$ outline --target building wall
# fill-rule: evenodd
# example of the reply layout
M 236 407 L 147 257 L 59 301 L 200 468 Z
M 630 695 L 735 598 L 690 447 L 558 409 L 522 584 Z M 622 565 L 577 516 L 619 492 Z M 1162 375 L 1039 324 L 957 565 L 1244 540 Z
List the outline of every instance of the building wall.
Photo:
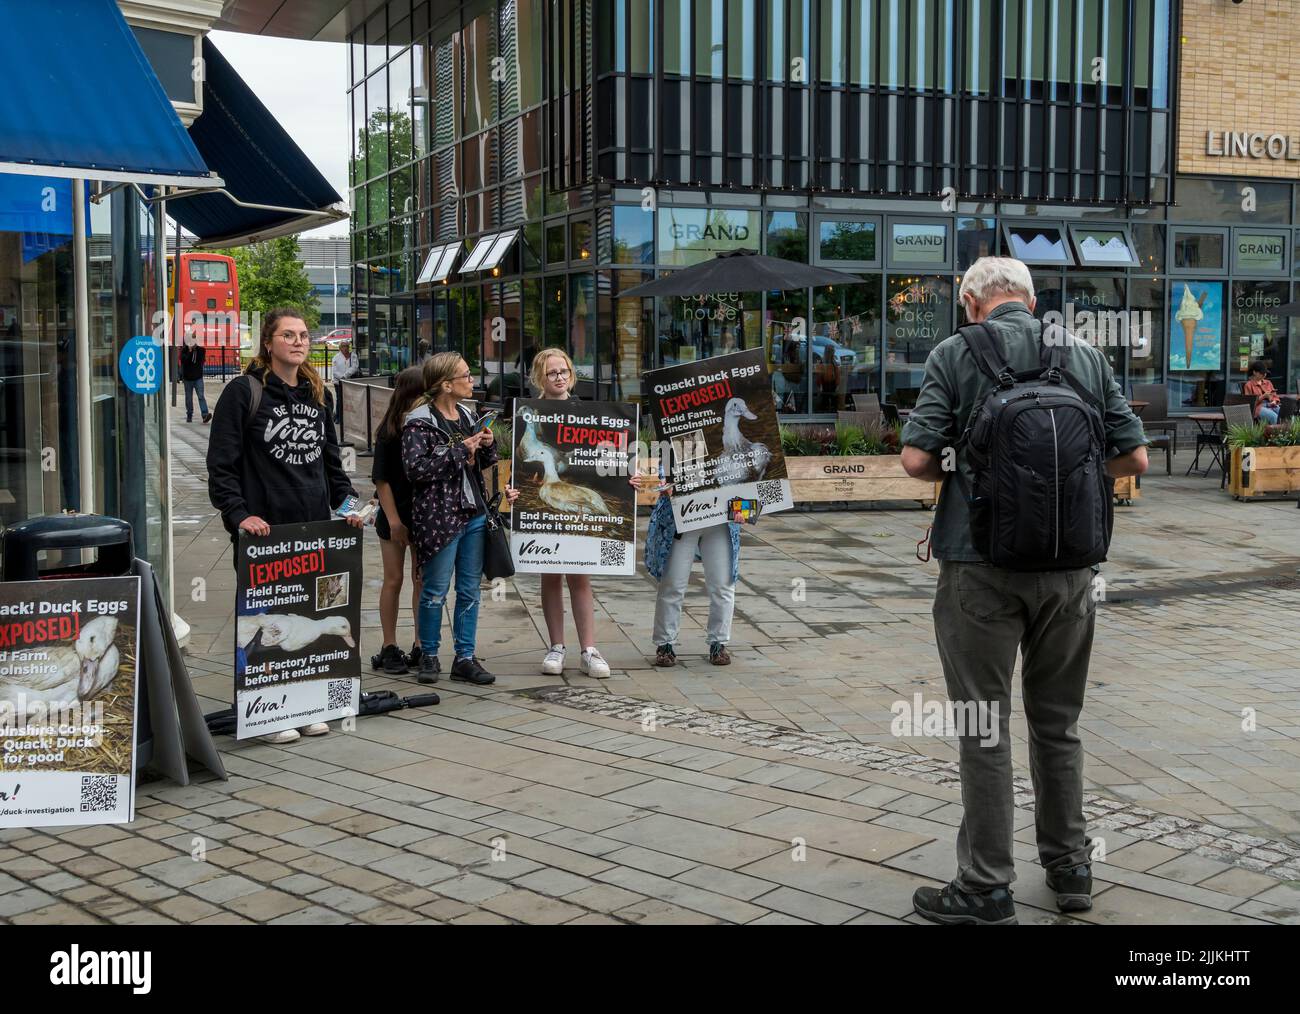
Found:
M 350 244 L 346 236 L 319 238 L 300 238 L 301 258 L 318 299 L 321 316 L 320 328 L 322 332 L 351 326 Z
M 1295 0 L 1248 0 L 1240 5 L 1228 0 L 1182 0 L 1180 63 L 1181 113 L 1179 121 L 1178 172 L 1300 179 L 1300 71 L 1295 64 L 1295 55 L 1300 49 L 1300 21 Z M 1289 141 L 1294 158 L 1224 157 L 1207 154 L 1207 135 L 1215 131 L 1215 147 L 1224 147 L 1220 138 L 1223 131 L 1279 134 Z

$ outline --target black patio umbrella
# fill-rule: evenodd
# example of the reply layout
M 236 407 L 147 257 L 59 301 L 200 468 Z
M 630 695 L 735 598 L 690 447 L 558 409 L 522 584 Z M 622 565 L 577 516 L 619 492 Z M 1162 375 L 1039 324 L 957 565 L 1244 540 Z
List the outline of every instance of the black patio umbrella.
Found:
M 861 277 L 841 271 L 758 254 L 747 249 L 718 255 L 718 256 L 619 293 L 619 298 L 632 297 L 708 295 L 726 292 L 748 292 L 795 289 L 841 284 L 863 283 Z

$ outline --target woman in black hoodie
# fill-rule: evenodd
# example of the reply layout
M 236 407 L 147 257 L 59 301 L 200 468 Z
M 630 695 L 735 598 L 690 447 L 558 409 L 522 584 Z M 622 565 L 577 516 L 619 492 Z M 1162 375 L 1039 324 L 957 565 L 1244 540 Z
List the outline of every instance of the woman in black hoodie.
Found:
M 241 530 L 255 536 L 268 536 L 272 525 L 324 521 L 355 491 L 343 468 L 333 421 L 332 403 L 320 377 L 309 362 L 310 334 L 299 310 L 281 308 L 268 311 L 262 321 L 259 351 L 242 376 L 227 384 L 215 406 L 207 455 L 210 501 L 219 511 L 233 544 Z M 326 723 L 317 723 L 298 731 L 286 730 L 262 738 L 279 743 L 295 741 L 300 733 L 317 736 L 329 731 Z M 353 516 L 347 521 L 360 528 L 364 522 Z

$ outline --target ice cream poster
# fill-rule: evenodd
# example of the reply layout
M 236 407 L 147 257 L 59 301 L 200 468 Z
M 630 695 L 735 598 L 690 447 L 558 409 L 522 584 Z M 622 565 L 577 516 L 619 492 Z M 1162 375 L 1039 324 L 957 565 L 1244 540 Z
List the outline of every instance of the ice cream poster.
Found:
M 630 403 L 515 399 L 511 484 L 521 492 L 511 511 L 511 549 L 517 571 L 527 573 L 581 573 L 630 575 L 635 571 L 636 493 L 628 481 L 634 470 L 638 430 L 638 407 Z
M 765 514 L 791 508 L 793 502 L 780 440 L 774 399 L 763 347 L 647 372 L 643 381 L 658 440 L 671 445 L 674 521 L 679 532 L 705 528 L 728 520 L 727 503 L 735 498 L 756 500 Z
M 125 823 L 134 819 L 135 758 L 138 678 L 137 663 L 140 580 L 137 576 L 0 583 L 0 828 Z
M 257 537 L 241 532 L 237 548 L 234 699 L 238 740 L 358 714 L 360 688 L 360 612 L 362 589 L 362 531 L 340 520 L 272 526 L 269 536 Z
M 1169 367 L 1171 371 L 1214 371 L 1220 368 L 1223 350 L 1223 283 L 1175 280 L 1172 284 L 1171 304 L 1173 308 L 1169 352 Z

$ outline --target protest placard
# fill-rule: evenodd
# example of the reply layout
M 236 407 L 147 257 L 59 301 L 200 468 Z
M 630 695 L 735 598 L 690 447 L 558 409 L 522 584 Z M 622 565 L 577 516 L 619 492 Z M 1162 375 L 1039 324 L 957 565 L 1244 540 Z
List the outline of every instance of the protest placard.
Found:
M 358 714 L 360 687 L 360 653 L 358 642 L 362 588 L 362 532 L 342 520 L 272 526 L 269 536 L 255 537 L 241 531 L 238 544 L 234 701 L 238 740 Z
M 673 515 L 678 531 L 691 531 L 729 520 L 728 503 L 737 498 L 755 501 L 765 514 L 793 507 L 772 392 L 763 349 L 759 348 L 646 372 L 643 382 L 659 442 L 672 444 Z
M 128 822 L 133 820 L 138 678 L 139 577 L 114 577 L 0 583 L 0 827 L 28 827 Z
M 635 562 L 635 493 L 629 483 L 637 438 L 638 408 L 631 404 L 567 400 L 517 399 L 515 403 L 511 483 L 521 493 L 512 510 L 511 549 L 518 572 L 632 574 Z

